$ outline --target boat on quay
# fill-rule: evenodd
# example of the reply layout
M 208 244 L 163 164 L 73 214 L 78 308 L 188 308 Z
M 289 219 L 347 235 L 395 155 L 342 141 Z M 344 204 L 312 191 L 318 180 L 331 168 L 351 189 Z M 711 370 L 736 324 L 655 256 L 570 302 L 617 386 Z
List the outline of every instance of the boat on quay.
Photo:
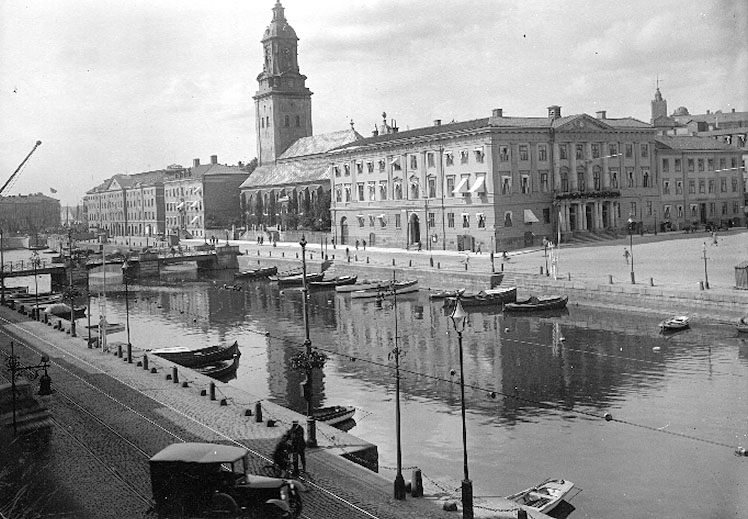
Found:
M 547 295 L 541 296 L 532 296 L 526 299 L 510 303 L 504 304 L 504 310 L 510 312 L 533 312 L 553 310 L 559 310 L 566 307 L 568 300 L 568 296 Z
M 405 280 L 403 281 L 397 281 L 393 283 L 386 284 L 377 288 L 353 291 L 351 294 L 351 299 L 358 299 L 382 297 L 390 296 L 396 293 L 398 295 L 407 294 L 419 291 L 418 280 Z
M 366 279 L 351 285 L 344 285 L 335 287 L 335 291 L 339 293 L 350 293 L 355 291 L 364 290 L 376 289 L 388 287 L 391 281 L 377 280 L 366 280 Z
M 352 276 L 348 275 L 349 276 L 341 276 L 329 279 L 324 279 L 317 281 L 308 281 L 309 288 L 314 289 L 332 289 L 341 286 L 355 285 L 357 278 L 356 274 Z
M 259 279 L 266 278 L 273 275 L 277 274 L 277 267 L 274 266 L 270 267 L 261 267 L 254 269 L 249 269 L 240 271 L 234 274 L 234 279 Z
M 224 345 L 216 345 L 195 349 L 191 349 L 184 347 L 170 347 L 150 350 L 149 353 L 183 366 L 191 368 L 202 367 L 222 361 L 232 360 L 235 355 L 239 353 L 238 342 L 234 341 L 232 344 Z
M 575 486 L 573 482 L 562 479 L 547 479 L 541 483 L 532 487 L 512 495 L 506 497 L 507 500 L 515 502 L 528 509 L 546 514 L 554 510 L 569 493 L 573 490 Z

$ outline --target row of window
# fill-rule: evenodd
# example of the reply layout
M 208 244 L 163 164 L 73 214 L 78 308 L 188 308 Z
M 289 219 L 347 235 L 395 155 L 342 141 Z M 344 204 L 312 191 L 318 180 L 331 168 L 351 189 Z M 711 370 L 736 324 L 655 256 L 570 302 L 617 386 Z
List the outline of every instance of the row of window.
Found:
M 731 207 L 732 212 L 728 214 L 728 208 L 731 206 L 727 202 L 722 202 L 720 216 L 726 217 L 732 215 L 738 215 L 740 206 L 739 201 L 733 201 Z M 690 204 L 689 211 L 690 217 L 697 220 L 700 216 L 699 204 Z M 706 207 L 708 210 L 708 216 L 713 217 L 717 216 L 717 206 L 715 202 L 710 202 Z M 663 217 L 667 220 L 673 217 L 672 213 L 673 213 L 671 205 L 663 205 Z M 675 218 L 680 219 L 684 218 L 684 205 L 676 205 Z
M 634 143 L 627 143 L 623 145 L 623 153 L 620 152 L 621 148 L 618 143 L 608 143 L 606 149 L 606 145 L 602 143 L 577 143 L 573 144 L 561 143 L 557 143 L 559 159 L 570 159 L 572 150 L 577 160 L 587 160 L 587 156 L 586 149 L 589 144 L 589 154 L 591 159 L 601 159 L 618 157 L 622 155 L 627 159 L 633 159 L 635 151 Z M 517 144 L 518 161 L 530 161 L 530 146 L 527 144 Z M 549 144 L 536 144 L 538 162 L 548 162 L 548 154 Z M 499 161 L 506 162 L 511 160 L 511 146 L 502 144 L 499 148 Z M 639 153 L 642 158 L 649 158 L 649 144 L 645 143 L 639 143 Z
M 689 158 L 686 160 L 687 168 L 687 172 L 692 173 L 697 171 L 702 172 L 708 171 L 713 172 L 735 171 L 738 170 L 738 157 L 730 157 L 730 166 L 728 169 L 728 164 L 727 157 L 721 157 L 719 160 L 719 168 L 715 171 L 715 160 L 712 158 L 697 158 L 699 159 Z M 682 159 L 678 158 L 673 158 L 673 169 L 676 174 L 682 172 Z M 662 158 L 662 173 L 670 173 L 670 158 Z
M 708 179 L 700 178 L 698 181 L 698 193 L 703 194 L 707 193 L 711 194 L 715 193 L 716 183 L 716 179 Z M 671 194 L 671 187 L 673 183 L 671 179 L 663 179 L 663 195 L 667 195 Z M 689 194 L 697 194 L 697 179 L 688 179 L 688 190 Z M 674 183 L 674 194 L 679 195 L 683 194 L 683 180 L 676 180 Z M 720 178 L 720 193 L 728 193 L 728 178 Z M 739 179 L 736 177 L 731 177 L 731 188 L 733 193 L 739 192 Z
M 374 160 L 369 160 L 363 161 L 359 160 L 354 163 L 357 174 L 363 174 L 365 165 L 367 173 L 375 173 L 375 164 Z M 340 165 L 332 165 L 333 172 L 336 177 L 345 176 L 350 176 L 351 172 L 351 165 L 347 163 Z M 485 156 L 483 147 L 477 147 L 473 149 L 474 162 L 479 164 L 484 162 Z M 408 169 L 413 170 L 418 170 L 419 156 L 414 154 L 407 155 Z M 460 164 L 469 164 L 470 151 L 466 149 L 458 151 Z M 427 168 L 435 168 L 435 152 L 427 152 L 425 158 Z M 455 162 L 454 152 L 448 150 L 444 152 L 446 166 L 453 166 Z M 402 171 L 403 167 L 400 156 L 396 156 L 390 162 L 394 171 Z M 386 161 L 383 157 L 376 160 L 376 170 L 380 172 L 386 171 Z
M 362 228 L 366 226 L 367 220 L 369 227 L 379 226 L 381 228 L 386 228 L 391 216 L 394 220 L 394 228 L 402 228 L 402 219 L 401 214 L 388 215 L 384 214 L 376 215 L 366 215 L 360 214 L 356 216 L 358 222 L 358 226 Z M 471 227 L 471 222 L 474 221 L 474 225 L 479 229 L 486 229 L 486 214 L 481 212 L 473 215 L 466 213 L 460 213 L 459 218 L 461 222 L 461 227 L 467 229 Z M 513 227 L 514 215 L 513 211 L 504 211 L 503 223 L 504 227 Z M 449 228 L 455 228 L 457 217 L 457 213 L 450 212 L 446 214 L 446 226 Z M 427 212 L 427 225 L 429 229 L 433 229 L 437 226 L 436 217 L 436 213 L 432 212 Z M 547 224 L 550 223 L 550 207 L 543 209 L 543 223 Z

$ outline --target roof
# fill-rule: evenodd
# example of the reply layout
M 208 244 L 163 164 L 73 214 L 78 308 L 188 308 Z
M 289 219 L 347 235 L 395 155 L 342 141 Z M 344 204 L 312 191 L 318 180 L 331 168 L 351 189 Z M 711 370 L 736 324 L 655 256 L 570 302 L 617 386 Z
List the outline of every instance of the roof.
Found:
M 345 130 L 301 138 L 297 140 L 279 157 L 278 161 L 294 158 L 306 156 L 323 154 L 335 148 L 363 139 L 354 129 Z
M 305 183 L 321 181 L 325 182 L 329 182 L 330 178 L 327 171 L 328 166 L 323 157 L 318 159 L 296 160 L 286 161 L 277 164 L 261 166 L 255 169 L 249 177 L 241 184 L 240 189 L 246 188 L 283 185 Z
M 151 458 L 150 462 L 175 462 L 180 461 L 193 463 L 210 464 L 226 462 L 233 462 L 245 456 L 247 452 L 245 448 L 220 444 L 208 443 L 175 443 L 165 448 Z
M 656 136 L 655 139 L 660 148 L 668 148 L 674 150 L 689 151 L 729 151 L 740 152 L 740 149 L 725 143 L 718 141 L 714 139 L 695 136 Z

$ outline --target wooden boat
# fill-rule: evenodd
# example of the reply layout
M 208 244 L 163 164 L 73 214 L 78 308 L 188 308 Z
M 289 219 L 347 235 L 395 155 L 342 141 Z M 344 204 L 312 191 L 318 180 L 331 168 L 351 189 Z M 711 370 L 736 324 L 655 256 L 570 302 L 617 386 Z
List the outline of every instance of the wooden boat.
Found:
M 506 303 L 504 306 L 505 311 L 526 312 L 552 310 L 562 309 L 566 307 L 568 300 L 568 296 L 545 295 L 547 296 L 532 296 L 527 299 L 510 303 Z
M 310 281 L 309 284 L 309 288 L 318 289 L 331 289 L 340 286 L 352 285 L 356 283 L 357 276 L 341 276 L 329 279 L 330 280 Z
M 507 500 L 513 501 L 527 508 L 546 514 L 554 509 L 574 487 L 574 483 L 570 481 L 561 479 L 548 479 L 540 484 L 512 495 L 506 497 Z
M 382 287 L 363 290 L 358 290 L 351 293 L 351 298 L 355 299 L 383 297 L 392 296 L 395 292 L 399 295 L 415 292 L 419 289 L 417 280 L 407 280 L 403 281 L 394 282 L 394 292 L 393 291 L 393 285 L 389 284 Z
M 71 307 L 64 303 L 55 303 L 48 306 L 44 307 L 43 311 L 54 316 L 70 320 Z M 79 319 L 85 317 L 86 313 L 86 306 L 74 306 L 74 318 Z
M 455 298 L 459 291 L 457 290 L 443 290 L 439 291 L 436 291 L 429 293 L 429 300 L 442 300 L 450 298 Z
M 303 273 L 301 274 L 296 274 L 285 276 L 277 275 L 274 280 L 272 276 L 270 280 L 278 282 L 279 286 L 299 286 L 303 285 Z M 308 283 L 314 281 L 321 281 L 324 277 L 324 272 L 318 273 L 307 273 L 306 278 Z
M 125 325 L 121 323 L 106 323 L 106 330 L 108 335 L 125 331 L 126 329 Z M 89 326 L 85 326 L 89 331 L 89 335 L 92 337 L 100 335 L 100 326 L 97 324 Z
M 235 279 L 254 279 L 265 278 L 277 274 L 277 267 L 273 266 L 274 267 L 262 267 L 254 269 L 251 269 L 240 271 L 234 274 Z
M 336 292 L 341 293 L 349 293 L 360 290 L 364 290 L 375 289 L 384 287 L 389 286 L 390 281 L 378 280 L 363 280 L 353 285 L 344 285 L 335 287 Z
M 664 331 L 676 331 L 685 329 L 689 327 L 690 318 L 687 316 L 673 316 L 661 322 L 658 326 Z
M 197 372 L 215 379 L 222 380 L 226 380 L 235 377 L 239 362 L 240 354 L 238 351 L 234 356 L 232 360 L 221 361 L 203 366 L 201 366 L 194 368 Z
M 324 422 L 330 425 L 334 425 L 350 419 L 355 415 L 355 407 L 351 406 L 331 406 L 329 407 L 324 407 L 316 409 L 313 412 L 315 420 Z
M 736 328 L 738 332 L 744 333 L 748 333 L 748 315 L 739 319 L 736 324 Z
M 238 344 L 236 341 L 229 345 L 210 346 L 194 350 L 184 347 L 173 347 L 150 350 L 150 353 L 183 366 L 192 368 L 210 365 L 222 361 L 232 360 L 239 351 Z
M 472 307 L 483 306 L 496 307 L 503 304 L 516 302 L 517 287 L 506 287 L 504 288 L 482 290 L 476 293 L 463 293 L 460 297 L 460 301 L 463 307 Z M 449 297 L 445 300 L 445 304 L 449 306 L 454 305 L 456 301 L 456 296 Z

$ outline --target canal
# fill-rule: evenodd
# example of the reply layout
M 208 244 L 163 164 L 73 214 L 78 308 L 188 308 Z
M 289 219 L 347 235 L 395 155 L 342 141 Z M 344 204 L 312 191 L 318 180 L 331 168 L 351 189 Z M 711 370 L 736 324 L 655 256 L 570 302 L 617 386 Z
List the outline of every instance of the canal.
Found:
M 639 311 L 615 311 L 571 302 L 567 313 L 538 316 L 508 316 L 501 313 L 471 312 L 463 336 L 469 466 L 476 496 L 504 496 L 553 476 L 570 480 L 584 490 L 572 500 L 574 518 L 624 518 L 745 517 L 748 513 L 748 458 L 733 455 L 735 448 L 748 445 L 748 341 L 730 325 L 695 321 L 689 331 L 665 337 L 657 332 L 662 315 Z M 458 341 L 442 302 L 429 302 L 426 292 L 398 297 L 398 302 L 358 301 L 332 291 L 310 293 L 309 312 L 312 344 L 330 356 L 323 373 L 314 379 L 315 405 L 354 405 L 357 410 L 351 433 L 379 446 L 380 472 L 393 481 L 395 474 L 395 371 L 391 351 L 400 347 L 403 468 L 407 481 L 413 466 L 422 469 L 427 492 L 458 489 L 463 476 Z M 205 277 L 189 267 L 170 267 L 158 281 L 131 283 L 129 302 L 132 344 L 141 349 L 181 345 L 192 347 L 237 340 L 243 351 L 237 377 L 229 382 L 253 395 L 304 412 L 306 405 L 301 392 L 302 376 L 290 369 L 290 357 L 303 349 L 302 293 L 267 281 L 243 283 L 235 291 L 230 271 L 221 277 Z M 125 323 L 125 291 L 115 269 L 108 271 L 105 310 L 108 321 Z M 92 322 L 97 322 L 102 304 L 97 296 L 92 301 Z M 102 272 L 91 273 L 92 287 L 102 286 Z M 125 331 L 109 339 L 125 342 Z

